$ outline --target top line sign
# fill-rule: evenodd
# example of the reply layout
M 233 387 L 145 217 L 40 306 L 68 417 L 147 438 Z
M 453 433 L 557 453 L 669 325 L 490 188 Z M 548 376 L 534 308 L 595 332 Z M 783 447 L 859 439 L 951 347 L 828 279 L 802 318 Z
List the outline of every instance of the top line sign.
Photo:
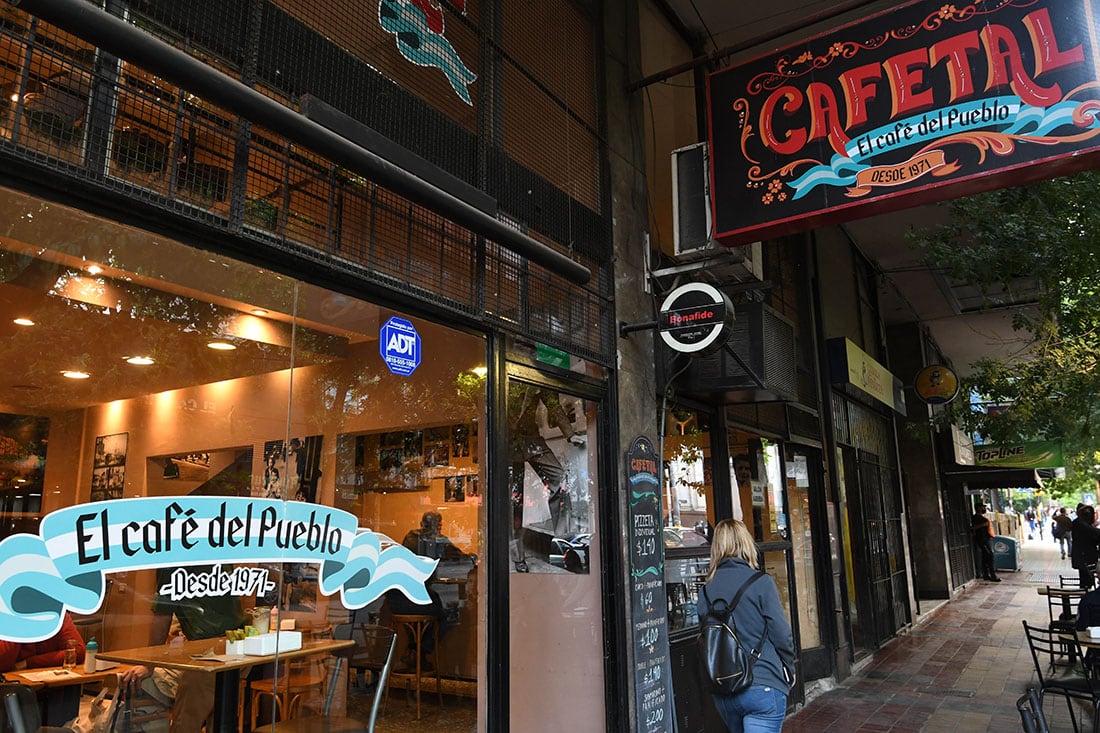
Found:
M 1100 152 L 1100 80 L 1094 11 L 1089 0 L 993 0 L 953 4 L 926 0 L 902 5 L 776 53 L 710 74 L 707 85 L 713 216 L 716 237 L 726 244 L 739 244 L 765 237 L 1093 167 L 1096 161 L 1080 154 Z

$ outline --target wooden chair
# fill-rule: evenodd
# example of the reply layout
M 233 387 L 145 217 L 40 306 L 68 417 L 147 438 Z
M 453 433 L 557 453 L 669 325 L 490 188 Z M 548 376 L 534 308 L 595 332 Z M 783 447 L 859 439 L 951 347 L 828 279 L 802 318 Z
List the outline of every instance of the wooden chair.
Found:
M 423 656 L 420 652 L 427 634 L 431 633 L 433 638 L 432 661 L 440 707 L 443 703 L 441 681 L 438 657 L 439 638 L 438 633 L 438 620 L 435 616 L 426 614 L 392 614 L 392 620 L 397 628 L 406 630 L 410 638 L 410 649 L 415 656 L 414 669 L 391 672 L 391 677 L 406 679 L 407 685 L 410 681 L 415 685 L 417 713 L 417 720 L 421 719 L 421 693 L 423 666 Z
M 251 681 L 251 727 L 255 729 L 261 700 L 265 697 L 272 698 L 275 714 L 279 720 L 288 720 L 297 717 L 300 712 L 302 699 L 313 690 L 323 687 L 326 681 L 327 668 L 315 658 L 311 657 L 303 661 L 288 662 L 283 671 L 277 672 L 275 677 Z
M 330 716 L 331 708 L 343 664 L 357 651 L 353 648 L 335 651 L 336 662 L 331 674 L 326 694 L 322 717 L 300 718 L 282 721 L 257 729 L 252 729 L 258 733 L 374 733 L 379 708 L 383 693 L 388 681 L 396 644 L 396 633 L 388 629 L 389 636 L 372 703 L 370 718 L 366 724 L 359 720 L 344 716 Z
M 363 670 L 371 674 L 371 683 L 376 683 L 378 677 L 388 660 L 387 652 L 395 633 L 392 628 L 378 624 L 360 623 L 353 626 L 348 630 L 349 638 L 356 642 L 348 659 L 349 675 L 354 675 L 356 685 L 358 685 L 359 670 Z

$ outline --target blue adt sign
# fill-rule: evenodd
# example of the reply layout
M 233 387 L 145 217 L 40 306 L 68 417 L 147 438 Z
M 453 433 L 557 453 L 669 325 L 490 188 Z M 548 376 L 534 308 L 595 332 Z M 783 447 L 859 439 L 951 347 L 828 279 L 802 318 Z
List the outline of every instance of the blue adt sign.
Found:
M 392 373 L 402 376 L 410 376 L 421 363 L 421 339 L 413 324 L 407 320 L 396 316 L 390 318 L 382 327 L 380 331 L 380 353 L 387 366 Z

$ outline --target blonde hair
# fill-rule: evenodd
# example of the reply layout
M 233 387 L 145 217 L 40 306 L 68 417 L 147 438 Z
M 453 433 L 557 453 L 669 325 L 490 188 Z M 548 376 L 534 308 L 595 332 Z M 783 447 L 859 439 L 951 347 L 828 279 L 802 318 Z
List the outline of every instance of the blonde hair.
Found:
M 757 549 L 752 536 L 745 524 L 739 520 L 733 519 L 726 519 L 718 523 L 714 530 L 711 540 L 711 554 L 710 567 L 707 577 L 707 582 L 713 579 L 719 564 L 721 560 L 732 557 L 742 559 L 754 569 L 758 569 Z

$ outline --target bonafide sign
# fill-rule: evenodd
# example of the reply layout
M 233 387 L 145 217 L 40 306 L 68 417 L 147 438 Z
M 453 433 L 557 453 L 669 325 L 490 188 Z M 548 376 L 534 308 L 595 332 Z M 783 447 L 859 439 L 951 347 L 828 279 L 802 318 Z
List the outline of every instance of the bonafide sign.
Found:
M 669 348 L 681 353 L 696 355 L 705 355 L 722 347 L 728 339 L 734 311 L 726 295 L 707 283 L 690 283 L 675 288 L 662 303 L 658 318 L 658 328 L 661 338 Z
M 1094 167 L 1100 150 L 1100 83 L 1094 2 L 1087 0 L 991 0 L 956 3 L 927 1 L 906 3 L 770 55 L 716 72 L 708 77 L 709 135 L 715 237 L 725 244 L 737 244 L 830 223 Z

